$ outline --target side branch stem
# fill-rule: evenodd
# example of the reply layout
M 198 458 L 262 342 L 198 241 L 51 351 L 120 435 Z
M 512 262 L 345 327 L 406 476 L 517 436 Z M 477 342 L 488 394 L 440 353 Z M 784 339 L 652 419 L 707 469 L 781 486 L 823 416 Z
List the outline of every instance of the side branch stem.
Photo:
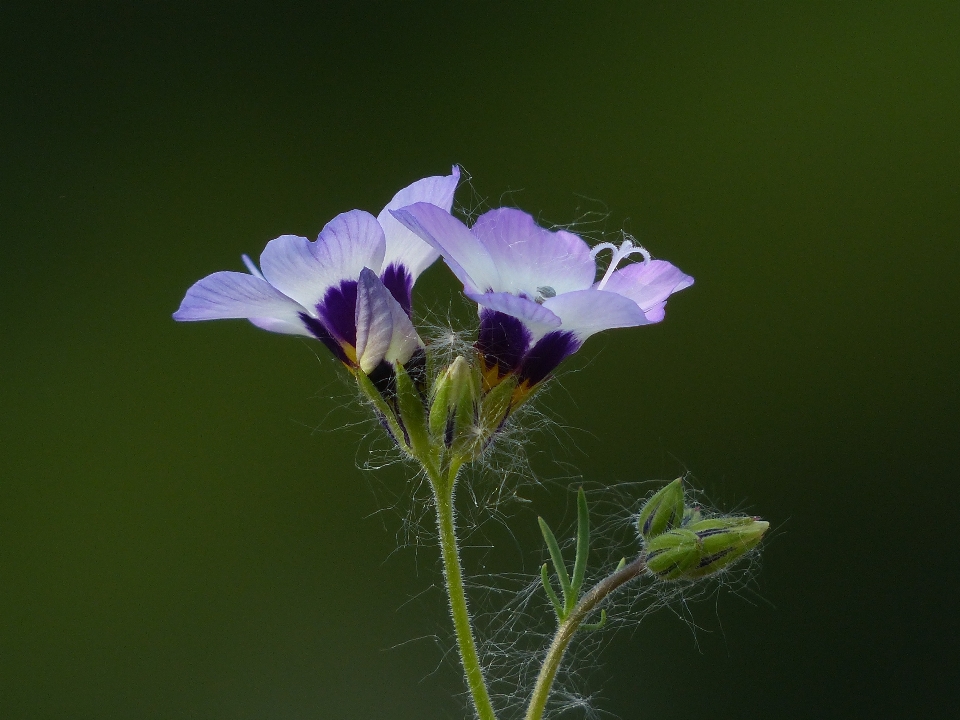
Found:
M 564 621 L 560 623 L 549 648 L 536 682 L 524 720 L 541 720 L 553 683 L 567 648 L 574 635 L 589 613 L 593 610 L 611 593 L 625 583 L 639 576 L 645 568 L 645 559 L 641 556 L 606 578 L 596 585 L 582 597 Z
M 477 714 L 480 720 L 497 720 L 495 715 L 478 656 L 465 595 L 455 529 L 454 510 L 454 487 L 458 467 L 451 467 L 447 479 L 436 476 L 430 478 L 433 487 L 437 513 L 438 530 L 449 602 L 461 660 Z

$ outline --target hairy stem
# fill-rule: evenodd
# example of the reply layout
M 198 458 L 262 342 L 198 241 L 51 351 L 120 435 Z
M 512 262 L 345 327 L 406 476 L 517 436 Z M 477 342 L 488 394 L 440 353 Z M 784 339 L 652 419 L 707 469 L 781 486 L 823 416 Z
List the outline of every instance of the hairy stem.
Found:
M 589 613 L 593 610 L 612 592 L 624 584 L 640 575 L 646 566 L 642 555 L 609 576 L 596 585 L 581 598 L 570 613 L 559 625 L 546 655 L 535 685 L 524 720 L 541 720 L 552 686 L 566 650 L 574 635 Z
M 497 720 L 484 678 L 478 655 L 465 595 L 456 536 L 454 513 L 454 488 L 458 466 L 453 466 L 444 480 L 438 473 L 430 473 L 436 507 L 439 538 L 442 552 L 446 585 L 461 661 L 479 720 Z

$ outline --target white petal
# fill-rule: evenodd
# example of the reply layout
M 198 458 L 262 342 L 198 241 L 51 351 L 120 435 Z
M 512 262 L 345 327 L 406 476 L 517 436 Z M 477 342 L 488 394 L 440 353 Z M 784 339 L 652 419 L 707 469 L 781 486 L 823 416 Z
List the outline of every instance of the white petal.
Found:
M 502 290 L 496 265 L 481 243 L 464 224 L 444 210 L 427 203 L 417 203 L 391 212 L 396 219 L 442 254 L 447 264 L 464 285 L 466 291 L 481 293 Z
M 383 359 L 392 362 L 406 362 L 417 348 L 421 346 L 420 340 L 409 318 L 399 304 L 373 271 L 365 267 L 361 272 L 358 280 L 356 313 L 357 341 L 356 346 L 357 360 L 363 372 L 370 374 Z
M 548 332 L 561 327 L 561 318 L 551 310 L 530 300 L 507 293 L 488 293 L 482 294 L 468 292 L 464 293 L 481 306 L 518 318 L 529 328 L 533 336 L 533 343 Z
M 500 208 L 483 213 L 470 230 L 482 243 L 495 263 L 501 279 L 500 291 L 536 295 L 538 288 L 548 288 L 555 295 L 591 287 L 596 275 L 596 265 L 588 246 L 580 237 L 565 231 L 552 232 L 538 226 L 530 214 L 512 208 Z
M 300 320 L 300 314 L 308 312 L 302 306 L 273 287 L 263 279 L 245 273 L 221 271 L 201 279 L 188 290 L 178 310 L 172 317 L 179 321 L 192 321 L 245 318 L 266 329 L 276 332 L 312 336 Z
M 548 308 L 561 318 L 562 329 L 574 332 L 582 342 L 591 335 L 602 330 L 619 327 L 629 327 L 649 323 L 643 312 L 632 300 L 616 293 L 590 289 L 567 293 L 545 301 L 542 306 Z
M 390 212 L 419 202 L 426 202 L 449 212 L 452 206 L 454 194 L 460 177 L 460 168 L 454 165 L 451 175 L 427 177 L 417 181 L 398 192 L 379 214 L 377 219 L 383 229 L 386 240 L 386 251 L 382 266 L 381 272 L 392 263 L 405 266 L 414 280 L 438 258 L 440 252 L 431 245 L 423 240 L 393 217 Z

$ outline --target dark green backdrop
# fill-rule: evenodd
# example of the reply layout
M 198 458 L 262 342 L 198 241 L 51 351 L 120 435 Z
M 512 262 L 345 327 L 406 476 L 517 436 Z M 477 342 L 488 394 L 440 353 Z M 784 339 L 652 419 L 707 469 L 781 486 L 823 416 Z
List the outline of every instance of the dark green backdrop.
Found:
M 460 162 L 474 178 L 461 201 L 510 202 L 557 223 L 605 208 L 609 232 L 623 228 L 697 278 L 697 284 L 671 301 L 665 324 L 593 338 L 546 405 L 572 431 L 536 436 L 543 477 L 567 478 L 572 463 L 588 480 L 612 483 L 673 476 L 688 467 L 716 502 L 762 514 L 775 526 L 754 590 L 694 608 L 702 633 L 666 612 L 613 639 L 588 689 L 598 692 L 597 706 L 627 718 L 949 717 L 957 702 L 956 515 L 958 384 L 957 242 L 960 224 L 960 8 L 956 3 L 629 3 L 615 4 L 328 4 L 309 13 L 287 6 L 199 8 L 192 3 L 65 3 L 0 7 L 0 217 L 3 337 L 0 347 L 0 716 L 7 718 L 462 718 L 459 676 L 452 660 L 434 547 L 394 551 L 396 515 L 370 516 L 406 478 L 403 467 L 363 474 L 354 414 L 340 409 L 350 391 L 320 346 L 261 332 L 242 322 L 178 325 L 169 318 L 190 282 L 217 269 L 240 269 L 239 258 L 282 232 L 313 236 L 333 214 L 358 206 L 375 212 L 402 185 Z M 561 522 L 568 502 L 559 482 L 513 521 L 536 557 L 535 512 Z M 419 288 L 421 303 L 442 309 L 457 288 L 438 263 Z

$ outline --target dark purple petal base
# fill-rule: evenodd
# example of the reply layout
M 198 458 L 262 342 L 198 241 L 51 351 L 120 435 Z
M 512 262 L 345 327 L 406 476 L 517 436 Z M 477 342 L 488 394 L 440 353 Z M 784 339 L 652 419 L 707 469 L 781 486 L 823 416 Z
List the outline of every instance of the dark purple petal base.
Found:
M 300 313 L 300 319 L 310 332 L 328 348 L 335 357 L 343 363 L 349 366 L 356 365 L 350 361 L 339 342 L 333 337 L 324 325 L 321 320 L 311 317 L 304 313 Z
M 413 279 L 406 267 L 401 264 L 391 263 L 384 271 L 381 277 L 381 281 L 401 306 L 408 316 L 411 314 Z
M 532 336 L 528 328 L 517 318 L 485 307 L 480 314 L 480 325 L 476 347 L 488 368 L 497 367 L 499 375 L 507 375 L 518 369 L 531 342 Z
M 554 331 L 546 334 L 531 347 L 532 334 L 522 321 L 510 315 L 485 308 L 481 311 L 480 326 L 476 346 L 482 357 L 486 368 L 497 368 L 498 377 L 517 372 L 519 383 L 532 387 L 544 380 L 564 359 L 578 350 L 582 344 L 573 333 L 566 331 Z
M 320 302 L 316 305 L 316 309 L 325 326 L 333 337 L 354 346 L 356 345 L 356 311 L 358 282 L 354 280 L 344 280 L 336 287 L 329 288 Z
M 526 354 L 523 358 L 518 377 L 520 383 L 526 382 L 530 387 L 535 386 L 547 377 L 564 359 L 578 350 L 582 344 L 573 333 L 566 331 L 555 331 L 547 334 L 538 341 Z

